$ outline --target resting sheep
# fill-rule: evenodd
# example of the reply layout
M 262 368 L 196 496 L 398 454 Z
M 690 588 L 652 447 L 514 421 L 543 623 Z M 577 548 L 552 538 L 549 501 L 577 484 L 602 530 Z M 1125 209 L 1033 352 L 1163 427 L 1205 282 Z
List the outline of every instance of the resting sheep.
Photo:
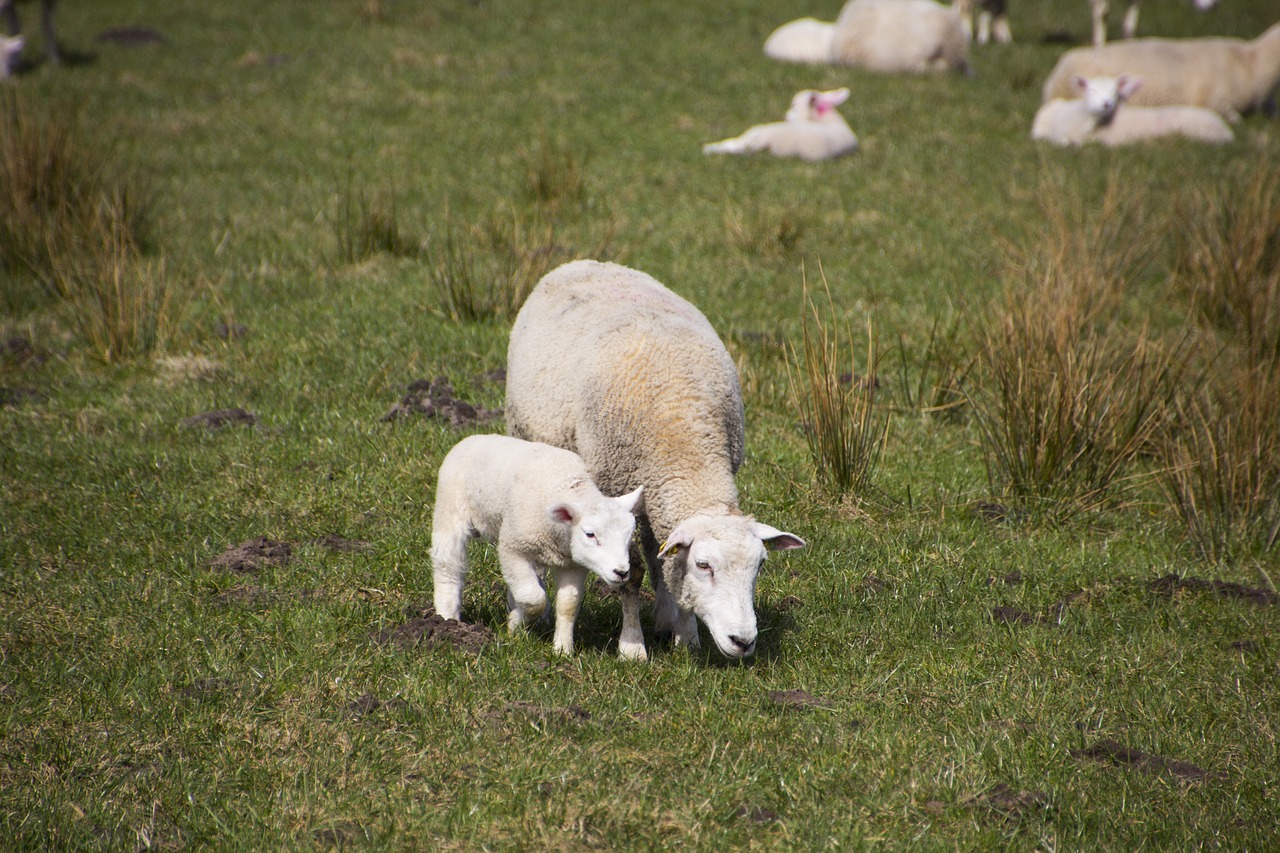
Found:
M 1145 84 L 1131 102 L 1140 106 L 1193 105 L 1208 107 L 1234 122 L 1243 114 L 1265 107 L 1280 83 L 1280 22 L 1251 41 L 1229 38 L 1173 39 L 1148 38 L 1066 51 L 1043 85 L 1042 101 L 1072 97 L 1074 77 L 1086 77 L 1131 75 L 1143 77 Z
M 566 655 L 573 652 L 573 629 L 589 569 L 611 586 L 618 586 L 629 574 L 629 548 L 635 528 L 634 510 L 642 495 L 640 487 L 619 498 L 606 498 L 593 484 L 579 456 L 566 450 L 498 435 L 477 435 L 463 439 L 444 457 L 438 478 L 431 548 L 435 610 L 446 619 L 459 619 L 467 566 L 466 549 L 471 537 L 497 543 L 498 560 L 508 589 L 509 629 L 518 631 L 546 610 L 545 571 L 555 572 L 557 584 L 553 649 Z
M 1060 145 L 1079 145 L 1091 142 L 1112 146 L 1170 136 L 1179 136 L 1207 142 L 1224 143 L 1234 140 L 1234 133 L 1218 113 L 1203 107 L 1193 106 L 1135 107 L 1123 104 L 1143 84 L 1140 78 L 1122 76 L 1118 78 L 1074 78 L 1074 88 L 1082 96 L 1078 99 L 1054 99 L 1040 108 L 1033 122 L 1031 135 L 1033 139 L 1047 141 Z
M 739 511 L 734 475 L 744 459 L 744 413 L 736 366 L 705 317 L 692 305 L 644 273 L 614 264 L 582 260 L 562 265 L 541 279 L 519 312 L 511 334 L 508 356 L 506 415 L 509 434 L 576 450 L 600 488 L 613 493 L 644 486 L 645 503 L 639 524 L 644 559 L 650 567 L 657 596 L 655 624 L 658 633 L 672 634 L 677 644 L 699 645 L 697 617 L 703 621 L 720 652 L 733 659 L 753 654 L 758 636 L 753 594 L 765 549 L 802 548 L 804 540 L 752 519 Z M 639 622 L 639 583 L 645 568 L 640 564 L 624 588 L 622 657 L 646 658 Z
M 827 64 L 832 62 L 832 48 L 835 32 L 835 23 L 819 21 L 810 16 L 792 21 L 777 28 L 766 39 L 763 50 L 767 57 L 784 61 L 814 64 Z
M 836 109 L 850 94 L 847 88 L 829 91 L 803 90 L 795 95 L 783 121 L 754 126 L 739 136 L 703 145 L 704 154 L 746 154 L 764 151 L 779 157 L 796 157 L 809 161 L 820 161 L 855 151 L 858 144 L 856 136 Z
M 872 71 L 890 73 L 912 73 L 950 70 L 967 72 L 969 36 L 956 9 L 928 0 L 849 0 L 842 9 L 835 25 L 832 53 L 834 63 L 865 68 Z

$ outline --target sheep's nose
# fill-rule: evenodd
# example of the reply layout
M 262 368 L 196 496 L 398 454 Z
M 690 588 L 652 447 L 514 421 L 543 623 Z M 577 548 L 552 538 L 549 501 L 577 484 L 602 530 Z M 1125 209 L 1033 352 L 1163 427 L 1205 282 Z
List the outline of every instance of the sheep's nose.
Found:
M 629 573 L 629 568 L 614 569 L 614 574 L 619 582 L 627 580 Z
M 744 656 L 749 655 L 754 651 L 755 641 L 754 637 L 747 638 L 736 635 L 730 635 L 729 639 L 736 649 L 738 649 Z

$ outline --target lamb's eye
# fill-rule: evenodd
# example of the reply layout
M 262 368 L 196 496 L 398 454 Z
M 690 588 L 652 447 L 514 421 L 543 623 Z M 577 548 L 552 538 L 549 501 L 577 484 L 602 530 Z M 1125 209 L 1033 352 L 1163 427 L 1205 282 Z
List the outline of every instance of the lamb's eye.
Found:
M 700 559 L 695 561 L 696 567 L 704 571 L 710 572 L 712 570 L 711 565 L 706 559 Z
M 591 541 L 596 541 L 597 537 L 595 532 L 591 530 L 584 530 L 583 533 L 586 538 Z

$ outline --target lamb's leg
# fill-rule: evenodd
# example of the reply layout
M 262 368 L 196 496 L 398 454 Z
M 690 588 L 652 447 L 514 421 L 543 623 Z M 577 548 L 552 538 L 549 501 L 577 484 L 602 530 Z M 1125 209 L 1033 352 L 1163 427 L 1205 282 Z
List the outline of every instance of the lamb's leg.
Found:
M 640 538 L 644 548 L 643 554 L 633 542 L 630 551 L 631 570 L 628 579 L 621 587 L 620 594 L 622 609 L 622 627 L 619 639 L 619 658 L 642 661 L 648 661 L 640 619 L 640 591 L 647 564 L 654 565 L 649 559 L 656 561 L 657 544 L 647 523 L 643 521 L 639 524 Z
M 50 62 L 54 64 L 61 64 L 62 58 L 57 45 L 53 19 L 56 0 L 42 0 L 42 24 L 46 53 Z
M 574 565 L 560 569 L 557 573 L 557 587 L 555 607 L 554 650 L 560 654 L 571 655 L 574 650 L 573 632 L 586 584 L 587 571 Z
M 460 612 L 467 568 L 466 549 L 471 532 L 465 523 L 457 526 L 447 525 L 437 526 L 433 531 L 430 553 L 433 571 L 433 601 L 436 612 L 444 619 L 460 620 Z
M 1139 0 L 1130 0 L 1130 2 L 1123 21 L 1123 33 L 1125 38 L 1130 39 L 1136 37 L 1139 16 L 1140 4 Z
M 510 551 L 505 551 L 499 546 L 499 561 L 508 592 L 507 597 L 509 610 L 508 627 L 512 634 L 520 631 L 545 612 L 547 604 L 546 591 L 536 566 L 521 555 Z
M 1104 45 L 1106 41 L 1106 19 L 1108 11 L 1108 0 L 1090 0 L 1092 16 L 1092 39 L 1094 47 Z

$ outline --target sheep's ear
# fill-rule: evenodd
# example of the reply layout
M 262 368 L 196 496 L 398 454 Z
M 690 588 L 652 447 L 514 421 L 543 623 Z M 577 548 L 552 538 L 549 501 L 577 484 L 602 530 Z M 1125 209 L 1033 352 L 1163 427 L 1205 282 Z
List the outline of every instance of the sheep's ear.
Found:
M 692 534 L 682 523 L 670 534 L 659 550 L 658 557 L 663 557 L 672 552 L 684 548 L 688 548 L 692 543 Z
M 1143 78 L 1124 75 L 1117 80 L 1117 92 L 1119 96 L 1126 99 L 1133 95 L 1143 84 Z
M 558 503 L 549 507 L 547 511 L 549 517 L 553 522 L 563 524 L 572 524 L 578 516 L 578 512 L 573 505 L 566 503 Z
M 633 513 L 639 512 L 642 506 L 643 490 L 643 485 L 632 492 L 614 499 L 627 511 Z
M 838 106 L 846 101 L 850 95 L 850 91 L 847 87 L 820 93 L 819 97 L 822 103 L 831 108 Z
M 752 522 L 751 532 L 756 536 L 771 550 L 789 550 L 803 548 L 806 544 L 804 540 L 793 534 L 781 531 L 761 522 Z

